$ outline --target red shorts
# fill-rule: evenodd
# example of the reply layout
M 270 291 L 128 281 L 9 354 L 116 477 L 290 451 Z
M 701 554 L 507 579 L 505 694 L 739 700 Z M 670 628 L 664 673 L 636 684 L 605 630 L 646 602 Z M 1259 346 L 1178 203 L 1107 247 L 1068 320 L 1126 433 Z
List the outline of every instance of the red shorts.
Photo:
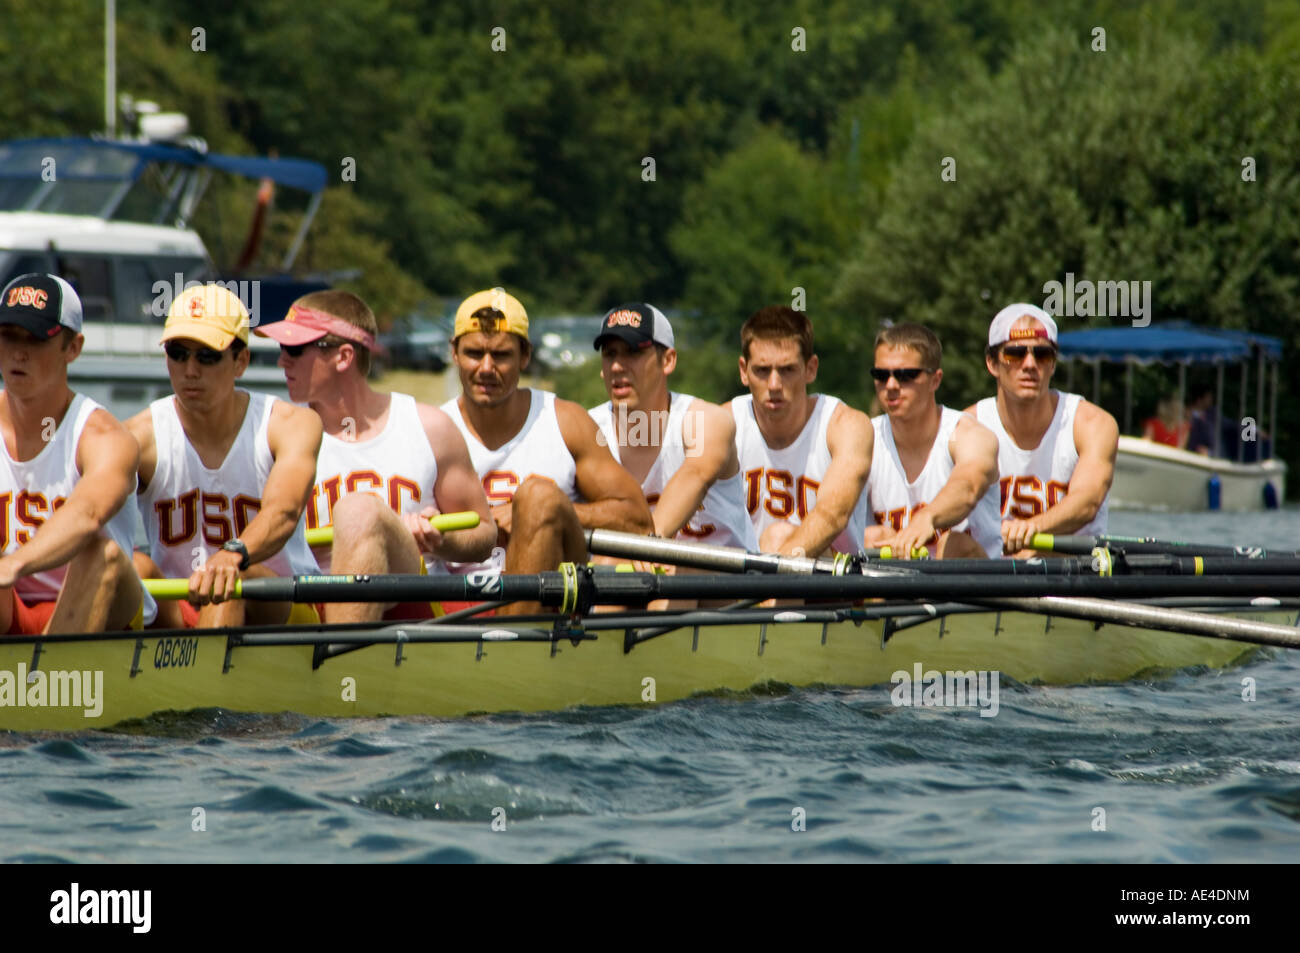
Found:
M 11 589 L 12 616 L 10 626 L 6 634 L 11 635 L 41 635 L 54 612 L 56 601 L 36 602 L 29 606 Z

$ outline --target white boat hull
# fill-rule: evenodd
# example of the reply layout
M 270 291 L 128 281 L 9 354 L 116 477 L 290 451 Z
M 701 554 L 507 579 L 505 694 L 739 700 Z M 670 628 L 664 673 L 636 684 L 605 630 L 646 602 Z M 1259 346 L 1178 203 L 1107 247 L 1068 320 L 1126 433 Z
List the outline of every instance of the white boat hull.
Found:
M 1111 507 L 1181 511 L 1203 511 L 1209 508 L 1209 480 L 1217 474 L 1220 484 L 1220 509 L 1238 511 L 1265 509 L 1265 485 L 1272 485 L 1278 506 L 1284 501 L 1286 466 L 1280 459 L 1245 464 L 1204 456 L 1135 437 L 1120 436 L 1114 481 L 1109 498 Z

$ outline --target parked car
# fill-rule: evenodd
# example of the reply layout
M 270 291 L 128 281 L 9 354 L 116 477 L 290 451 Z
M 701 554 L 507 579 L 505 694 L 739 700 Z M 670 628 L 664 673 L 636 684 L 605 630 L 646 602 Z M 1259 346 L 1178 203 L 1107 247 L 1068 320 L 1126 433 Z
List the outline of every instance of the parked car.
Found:
M 577 367 L 598 358 L 598 353 L 593 346 L 593 341 L 599 332 L 604 315 L 579 316 L 566 316 L 539 318 L 531 325 L 530 334 L 534 348 L 534 361 L 542 371 L 552 371 L 570 367 Z
M 435 372 L 440 372 L 447 367 L 450 359 L 450 343 L 452 328 L 450 320 L 419 313 L 399 317 L 389 330 L 379 335 L 378 342 L 384 350 L 376 362 L 384 368 L 410 368 Z

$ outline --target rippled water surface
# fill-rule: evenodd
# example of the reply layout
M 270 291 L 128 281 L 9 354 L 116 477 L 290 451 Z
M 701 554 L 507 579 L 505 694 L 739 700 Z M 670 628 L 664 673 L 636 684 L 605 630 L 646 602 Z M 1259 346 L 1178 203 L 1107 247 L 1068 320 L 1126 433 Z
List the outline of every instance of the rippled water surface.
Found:
M 329 720 L 207 711 L 155 719 L 131 733 L 92 732 L 60 736 L 0 734 L 0 859 L 7 861 L 335 862 L 341 861 L 1294 861 L 1300 857 L 1300 654 L 1277 651 L 1228 671 L 1193 670 L 1114 686 L 1024 687 L 1003 679 L 998 717 L 981 719 L 976 710 L 894 708 L 887 689 L 795 690 L 698 698 L 658 707 L 572 710 L 556 714 L 437 719 Z M 1279 514 L 1185 515 L 1111 513 L 1113 532 L 1300 549 L 1300 511 Z M 1256 700 L 1242 701 L 1242 681 L 1254 678 Z M 1107 830 L 1093 830 L 1100 807 Z

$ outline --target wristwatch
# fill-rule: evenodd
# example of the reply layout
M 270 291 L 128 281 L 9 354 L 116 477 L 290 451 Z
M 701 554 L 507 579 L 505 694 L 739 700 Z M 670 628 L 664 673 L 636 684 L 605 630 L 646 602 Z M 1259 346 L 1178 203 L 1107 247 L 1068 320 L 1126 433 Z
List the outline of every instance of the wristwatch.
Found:
M 240 571 L 246 570 L 250 564 L 250 556 L 246 546 L 238 537 L 224 542 L 221 550 L 238 553 L 241 557 L 241 561 L 238 567 Z

